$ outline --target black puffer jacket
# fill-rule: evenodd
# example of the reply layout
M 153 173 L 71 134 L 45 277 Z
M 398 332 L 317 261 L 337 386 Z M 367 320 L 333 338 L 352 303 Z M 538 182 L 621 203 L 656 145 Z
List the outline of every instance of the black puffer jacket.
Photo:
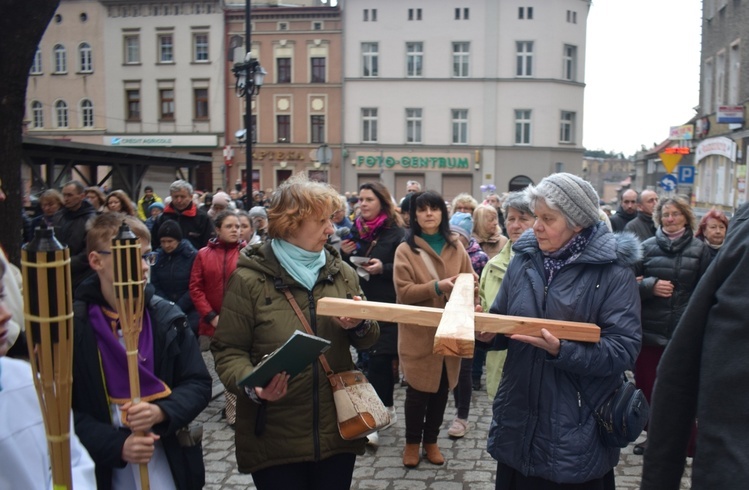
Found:
M 712 260 L 710 252 L 703 242 L 693 237 L 692 229 L 687 229 L 683 236 L 671 242 L 661 228 L 657 228 L 655 236 L 643 242 L 643 258 L 636 268 L 636 276 L 644 276 L 639 285 L 642 309 L 643 345 L 666 346 L 677 324 L 681 317 L 698 282 Z M 658 279 L 671 281 L 675 291 L 669 299 L 653 295 L 653 289 Z
M 393 272 L 395 251 L 403 240 L 405 236 L 405 230 L 397 226 L 392 226 L 383 229 L 376 239 L 376 243 L 360 239 L 356 226 L 351 230 L 358 247 L 352 256 L 365 256 L 378 259 L 383 263 L 383 274 L 372 275 L 368 280 L 360 279 L 360 285 L 368 300 L 381 302 L 396 303 L 396 295 L 393 280 Z M 370 350 L 370 355 L 397 355 L 398 328 L 396 323 L 380 322 L 380 338 Z M 351 263 L 349 255 L 342 253 L 343 258 L 356 270 L 356 265 Z
M 159 434 L 177 490 L 197 490 L 204 486 L 205 474 L 201 444 L 186 448 L 180 445 L 176 433 L 197 417 L 208 404 L 211 396 L 211 377 L 201 357 L 197 341 L 186 327 L 183 312 L 171 303 L 153 294 L 150 284 L 146 289 L 147 310 L 152 322 L 154 366 L 154 374 L 171 388 L 171 395 L 151 402 L 160 407 L 165 414 L 165 420 L 153 427 L 153 432 Z M 100 357 L 96 336 L 88 318 L 88 304 L 106 305 L 98 276 L 91 276 L 76 291 L 75 303 L 72 407 L 76 431 L 95 463 L 98 489 L 105 490 L 112 489 L 112 473 L 115 468 L 124 468 L 127 464 L 122 458 L 122 451 L 125 441 L 131 433 L 127 428 L 117 428 L 112 425 L 109 401 L 102 373 Z

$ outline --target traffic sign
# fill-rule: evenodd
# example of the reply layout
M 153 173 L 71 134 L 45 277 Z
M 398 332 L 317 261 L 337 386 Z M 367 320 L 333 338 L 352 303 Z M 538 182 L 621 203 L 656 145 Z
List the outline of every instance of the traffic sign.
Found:
M 671 173 L 683 157 L 683 154 L 662 152 L 659 155 L 661 159 L 662 163 L 665 168 L 667 172 Z
M 678 168 L 678 184 L 694 184 L 695 170 L 695 166 L 681 165 Z
M 668 192 L 672 192 L 676 190 L 677 186 L 677 179 L 674 175 L 667 174 L 662 177 L 658 185 Z

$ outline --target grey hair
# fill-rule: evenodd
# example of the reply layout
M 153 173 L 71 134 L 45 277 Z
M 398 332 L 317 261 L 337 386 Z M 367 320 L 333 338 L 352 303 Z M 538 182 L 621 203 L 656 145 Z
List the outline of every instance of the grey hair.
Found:
M 557 203 L 551 198 L 545 188 L 539 186 L 535 186 L 531 184 L 523 191 L 528 201 L 529 206 L 535 216 L 535 211 L 538 200 L 543 200 L 548 207 L 553 210 L 561 213 L 564 217 L 569 229 L 573 229 L 577 226 L 566 213 L 564 213 Z
M 188 182 L 184 180 L 180 179 L 175 181 L 170 185 L 169 190 L 170 194 L 184 190 L 186 190 L 192 197 L 193 193 L 193 186 Z
M 528 197 L 524 191 L 516 191 L 508 194 L 503 201 L 502 206 L 502 210 L 506 217 L 507 214 L 510 207 L 530 216 L 534 214 L 531 209 Z

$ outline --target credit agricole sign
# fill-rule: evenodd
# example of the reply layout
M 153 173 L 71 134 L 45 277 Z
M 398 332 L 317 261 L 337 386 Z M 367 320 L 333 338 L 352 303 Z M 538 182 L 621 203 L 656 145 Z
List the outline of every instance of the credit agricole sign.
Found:
M 471 157 L 469 153 L 452 154 L 430 154 L 386 152 L 378 153 L 358 153 L 355 157 L 355 167 L 362 169 L 370 169 L 417 170 L 437 170 L 442 171 L 457 170 L 470 170 Z

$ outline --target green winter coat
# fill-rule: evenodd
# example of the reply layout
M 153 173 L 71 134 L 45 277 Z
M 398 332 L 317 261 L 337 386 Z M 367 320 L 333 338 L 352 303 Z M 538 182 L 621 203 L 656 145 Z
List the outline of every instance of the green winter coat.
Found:
M 294 280 L 281 266 L 268 243 L 245 248 L 240 254 L 237 268 L 229 280 L 220 314 L 218 326 L 211 345 L 217 371 L 224 386 L 237 395 L 236 444 L 236 457 L 240 473 L 251 473 L 268 467 L 292 463 L 318 461 L 340 453 L 363 454 L 366 440 L 344 441 L 339 435 L 331 388 L 319 362 L 315 362 L 289 382 L 287 395 L 278 401 L 257 404 L 237 388 L 237 382 L 249 374 L 263 357 L 279 347 L 297 330 L 305 330 L 280 288 L 288 287 L 317 335 L 332 341 L 332 347 L 325 353 L 331 368 L 337 372 L 355 368 L 349 348 L 365 349 L 373 345 L 379 335 L 379 326 L 374 321 L 369 332 L 360 338 L 352 331 L 346 331 L 332 322 L 330 317 L 315 315 L 316 300 L 323 297 L 351 298 L 362 294 L 356 272 L 342 261 L 335 249 L 326 246 L 326 264 L 321 270 L 316 284 L 311 292 Z M 256 435 L 258 413 L 263 411 L 265 416 L 264 432 Z
M 490 309 L 499 291 L 503 279 L 510 261 L 513 255 L 512 249 L 513 241 L 508 241 L 500 252 L 488 262 L 482 272 L 479 288 L 479 294 L 483 311 L 488 312 Z M 486 361 L 486 390 L 490 400 L 493 400 L 496 395 L 501 378 L 504 364 L 506 357 L 506 350 L 491 350 L 487 352 Z

